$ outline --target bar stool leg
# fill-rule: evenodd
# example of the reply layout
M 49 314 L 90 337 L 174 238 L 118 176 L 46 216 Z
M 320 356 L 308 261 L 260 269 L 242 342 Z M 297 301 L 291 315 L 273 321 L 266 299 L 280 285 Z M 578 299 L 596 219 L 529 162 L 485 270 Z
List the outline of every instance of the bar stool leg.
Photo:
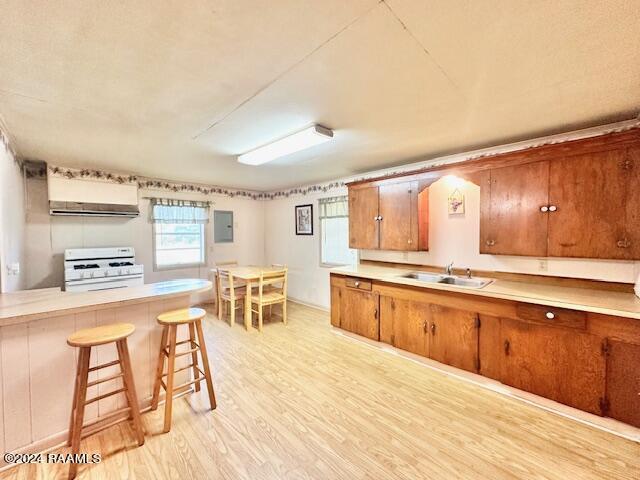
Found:
M 197 368 L 198 362 L 197 351 L 193 351 L 191 355 L 192 359 L 194 380 L 200 376 Z M 195 328 L 193 323 L 189 323 L 189 327 L 190 347 L 191 349 L 195 348 L 194 342 L 196 342 Z M 195 382 L 195 391 L 199 392 L 201 388 L 200 385 L 200 381 Z
M 263 330 L 263 306 L 260 304 L 259 303 L 258 310 L 258 328 L 259 332 L 262 332 Z
M 170 431 L 171 427 L 173 392 L 173 387 L 175 363 L 176 343 L 176 336 L 177 326 L 175 325 L 171 325 L 169 333 L 169 353 L 167 361 L 167 371 L 166 394 L 165 404 L 164 427 L 164 432 L 166 433 Z
M 141 419 L 138 400 L 134 382 L 131 364 L 126 338 L 116 342 L 119 356 L 121 363 L 121 370 L 123 374 L 124 387 L 130 410 L 130 417 L 133 422 L 134 429 L 136 433 L 139 447 L 144 444 L 144 432 Z
M 156 370 L 155 376 L 154 387 L 151 405 L 151 410 L 156 410 L 158 406 L 160 389 L 161 385 L 161 380 L 164 368 L 164 357 L 165 359 L 164 350 L 167 346 L 169 326 L 164 326 L 163 328 Z
M 76 406 L 74 414 L 74 422 L 71 440 L 71 453 L 75 455 L 79 453 L 83 421 L 87 388 L 91 348 L 89 347 L 82 347 L 80 350 L 78 363 L 79 371 L 78 375 L 79 379 L 78 384 L 78 389 L 76 397 Z M 73 480 L 77 473 L 78 463 L 71 463 L 70 466 L 68 478 Z
M 80 356 L 78 356 L 77 368 L 76 369 L 74 388 L 72 406 L 69 425 L 68 434 L 67 446 L 71 446 L 71 442 L 73 435 L 75 420 L 75 412 L 78 400 L 77 399 L 79 387 L 79 382 L 80 360 Z
M 202 327 L 201 321 L 200 319 L 195 322 L 198 335 L 198 338 L 203 365 L 204 372 L 210 401 L 211 409 L 215 409 L 217 405 L 213 386 L 213 382 L 209 364 L 208 356 L 204 337 Z

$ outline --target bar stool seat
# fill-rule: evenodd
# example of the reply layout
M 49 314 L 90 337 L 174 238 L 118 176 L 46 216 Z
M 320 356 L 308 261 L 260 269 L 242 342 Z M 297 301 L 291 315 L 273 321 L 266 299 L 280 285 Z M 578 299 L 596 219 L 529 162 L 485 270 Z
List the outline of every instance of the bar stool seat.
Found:
M 78 454 L 82 436 L 82 430 L 96 423 L 95 421 L 84 424 L 84 414 L 85 406 L 113 395 L 124 393 L 127 399 L 128 407 L 111 413 L 108 417 L 119 415 L 127 411 L 133 424 L 139 446 L 144 445 L 144 434 L 131 366 L 131 362 L 127 344 L 127 337 L 135 331 L 135 326 L 127 323 L 119 323 L 80 330 L 67 337 L 67 342 L 70 346 L 79 348 L 79 352 L 68 438 L 67 444 L 71 446 L 71 454 Z M 91 349 L 96 346 L 115 343 L 118 354 L 118 360 L 95 366 L 90 368 Z M 122 377 L 123 387 L 90 399 L 86 398 L 87 388 Z M 88 373 L 116 365 L 120 365 L 120 373 L 90 382 L 88 382 Z M 78 464 L 71 462 L 68 478 L 73 480 L 77 473 Z M 101 418 L 97 421 L 106 421 L 106 418 Z
M 88 347 L 101 345 L 118 341 L 127 337 L 135 331 L 135 326 L 127 323 L 121 323 L 80 330 L 74 333 L 68 337 L 67 342 L 70 346 L 79 347 Z
M 195 321 L 200 320 L 206 316 L 206 311 L 200 308 L 190 308 L 186 309 L 182 309 L 166 312 L 158 316 L 157 319 L 158 323 L 162 325 L 174 325 L 187 324 Z
M 216 409 L 216 401 L 202 326 L 202 320 L 206 315 L 206 311 L 200 308 L 187 308 L 165 312 L 157 317 L 158 323 L 163 326 L 162 337 L 158 357 L 151 409 L 156 410 L 159 402 L 160 386 L 166 391 L 164 421 L 164 433 L 169 432 L 171 427 L 173 394 L 175 390 L 180 391 L 195 383 L 195 392 L 200 391 L 200 383 L 204 380 L 207 387 L 211 409 Z M 193 370 L 193 380 L 187 382 L 176 387 L 174 383 L 174 374 L 189 369 Z M 188 325 L 189 331 L 189 339 L 181 342 L 176 342 L 177 328 L 181 325 Z M 175 370 L 175 358 L 185 355 L 191 355 L 191 365 Z M 189 345 L 186 351 L 177 352 L 175 348 L 182 345 Z M 167 373 L 164 373 L 165 357 L 167 361 Z M 198 351 L 202 360 L 201 365 L 198 360 Z

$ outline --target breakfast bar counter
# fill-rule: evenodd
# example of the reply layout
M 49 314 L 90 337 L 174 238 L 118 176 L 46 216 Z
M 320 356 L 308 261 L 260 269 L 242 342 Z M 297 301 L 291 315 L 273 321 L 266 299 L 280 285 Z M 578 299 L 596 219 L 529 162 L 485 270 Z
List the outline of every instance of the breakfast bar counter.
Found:
M 167 311 L 190 306 L 195 302 L 193 296 L 212 289 L 211 282 L 199 279 L 185 279 L 110 290 L 83 292 L 62 292 L 58 289 L 33 290 L 0 295 L 0 429 L 0 449 L 4 452 L 36 452 L 63 442 L 66 438 L 72 402 L 76 363 L 76 350 L 67 344 L 67 337 L 77 330 L 116 323 L 129 323 L 134 325 L 136 331 L 128 338 L 135 384 L 141 409 L 147 408 L 150 404 L 156 359 L 162 330 L 156 321 L 158 315 Z M 88 404 L 85 415 L 85 422 L 98 421 L 125 406 L 123 393 Z M 91 366 L 106 363 L 117 359 L 116 350 L 110 344 L 96 347 L 91 357 Z M 116 378 L 88 388 L 92 398 L 121 388 L 121 378 Z M 90 381 L 106 378 L 118 373 L 118 365 L 90 373 Z M 176 375 L 176 384 L 181 385 L 188 377 L 190 372 L 184 371 Z M 185 356 L 178 360 L 188 362 Z

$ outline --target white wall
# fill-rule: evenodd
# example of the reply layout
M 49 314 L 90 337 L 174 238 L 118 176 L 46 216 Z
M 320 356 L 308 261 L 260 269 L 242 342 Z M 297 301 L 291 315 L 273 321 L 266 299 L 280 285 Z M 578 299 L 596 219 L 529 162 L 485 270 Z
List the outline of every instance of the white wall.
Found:
M 25 255 L 24 243 L 25 233 L 25 217 L 24 186 L 21 168 L 0 136 L 0 292 L 9 292 L 25 288 L 26 283 L 25 267 L 24 263 Z M 9 274 L 8 267 L 17 263 L 21 272 L 17 275 Z
M 480 187 L 468 182 L 459 183 L 449 177 L 445 177 L 431 185 L 429 195 L 429 252 L 397 252 L 361 251 L 361 259 L 439 266 L 443 266 L 451 262 L 458 267 L 484 270 L 536 274 L 634 283 L 638 274 L 640 263 L 631 261 L 546 258 L 546 270 L 541 268 L 540 258 L 479 254 L 480 194 Z M 447 198 L 457 185 L 465 197 L 465 213 L 461 215 L 447 215 Z
M 297 196 L 265 202 L 265 259 L 267 263 L 279 263 L 286 264 L 289 269 L 288 291 L 290 298 L 306 303 L 324 308 L 329 308 L 329 268 L 320 266 L 320 236 L 318 216 L 318 198 L 347 195 L 347 188 L 332 189 L 329 193 L 316 193 L 303 196 Z M 295 231 L 295 205 L 313 204 L 314 222 L 314 236 L 296 236 Z
M 206 196 L 198 194 L 175 193 L 164 191 L 139 190 L 140 216 L 132 219 L 49 216 L 46 180 L 41 178 L 27 180 L 27 236 L 26 245 L 27 255 L 26 282 L 29 289 L 63 285 L 63 253 L 66 248 L 133 246 L 136 251 L 136 260 L 145 265 L 145 282 L 149 283 L 176 278 L 208 278 L 209 267 L 217 261 L 235 260 L 244 264 L 262 264 L 264 260 L 264 202 L 223 196 Z M 178 269 L 153 272 L 152 225 L 149 219 L 149 201 L 145 196 L 213 201 L 213 209 L 234 211 L 234 242 L 229 244 L 213 244 L 213 225 L 212 220 L 207 226 L 207 267 Z

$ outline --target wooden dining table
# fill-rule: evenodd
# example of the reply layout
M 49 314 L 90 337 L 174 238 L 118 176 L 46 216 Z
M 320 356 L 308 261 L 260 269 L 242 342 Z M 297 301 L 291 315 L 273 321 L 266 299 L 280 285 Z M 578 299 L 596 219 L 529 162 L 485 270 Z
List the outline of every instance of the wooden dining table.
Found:
M 244 317 L 245 329 L 248 330 L 251 325 L 251 306 L 252 286 L 259 281 L 261 273 L 282 270 L 282 267 L 266 266 L 252 266 L 222 266 L 216 267 L 211 270 L 212 274 L 216 274 L 218 270 L 223 270 L 227 271 L 232 275 L 234 280 L 243 280 L 246 284 L 246 292 L 244 310 Z

